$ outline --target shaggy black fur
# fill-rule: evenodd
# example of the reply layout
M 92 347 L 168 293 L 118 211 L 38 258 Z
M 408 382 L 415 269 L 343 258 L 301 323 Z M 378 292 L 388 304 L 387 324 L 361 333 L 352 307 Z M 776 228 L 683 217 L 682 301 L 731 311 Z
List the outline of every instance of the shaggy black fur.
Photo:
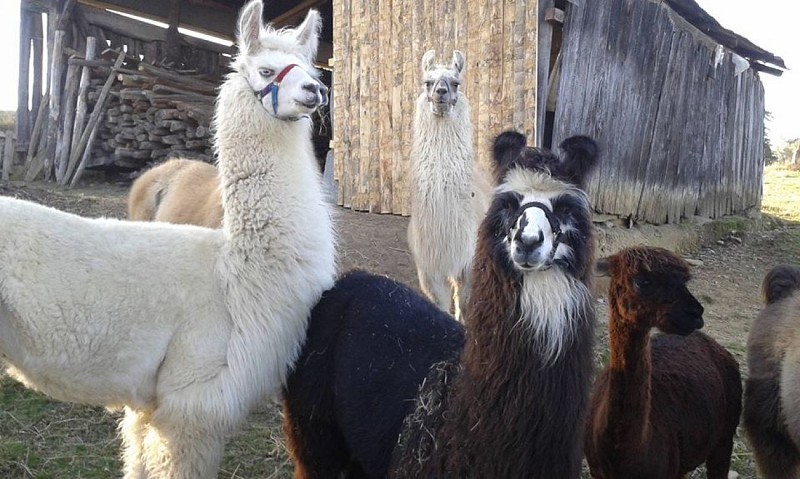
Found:
M 462 349 L 465 334 L 459 323 L 411 289 L 394 280 L 358 271 L 345 274 L 323 297 L 312 313 L 306 344 L 284 391 L 285 430 L 298 477 L 337 477 L 346 470 L 348 477 L 386 477 L 390 457 L 399 435 L 403 418 L 413 410 L 418 389 L 433 364 L 455 357 Z

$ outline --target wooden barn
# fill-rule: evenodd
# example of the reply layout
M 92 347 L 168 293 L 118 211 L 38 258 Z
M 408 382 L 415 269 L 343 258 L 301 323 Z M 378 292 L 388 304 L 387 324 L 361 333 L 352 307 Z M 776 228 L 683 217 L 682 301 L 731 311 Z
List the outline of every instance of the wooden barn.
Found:
M 456 48 L 466 53 L 467 66 L 463 89 L 472 107 L 476 151 L 485 162 L 492 136 L 506 128 L 524 131 L 535 144 L 549 146 L 574 133 L 592 134 L 603 147 L 602 163 L 588 189 L 596 211 L 653 223 L 675 222 L 694 215 L 711 217 L 744 212 L 761 204 L 764 92 L 757 72 L 780 74 L 784 61 L 720 25 L 692 0 L 480 0 L 460 1 L 334 0 L 334 147 L 340 204 L 354 209 L 408 215 L 408 161 L 414 100 L 419 91 L 419 60 L 426 49 L 436 49 L 441 62 Z
M 21 0 L 19 100 L 17 112 L 17 150 L 25 153 L 24 178 L 28 180 L 43 176 L 63 184 L 74 184 L 85 168 L 125 171 L 135 171 L 173 156 L 212 161 L 211 127 L 216 90 L 225 74 L 232 54 L 236 19 L 246 0 Z M 265 19 L 279 27 L 300 24 L 309 8 L 318 8 L 325 19 L 318 58 L 320 66 L 327 68 L 332 52 L 332 6 L 330 0 L 309 0 L 301 1 L 274 0 L 266 2 Z M 316 120 L 315 145 L 321 158 L 325 156 L 331 140 L 330 116 L 324 110 Z M 330 84 L 330 70 L 324 71 L 323 80 Z
M 414 100 L 419 92 L 419 62 L 424 51 L 435 49 L 441 62 L 457 48 L 467 55 L 466 80 L 462 87 L 470 101 L 479 161 L 486 162 L 491 138 L 504 128 L 523 130 L 534 144 L 549 146 L 576 132 L 594 136 L 602 146 L 602 162 L 588 188 L 597 212 L 654 223 L 674 222 L 696 215 L 713 218 L 759 207 L 761 194 L 764 95 L 758 73 L 781 74 L 784 61 L 718 24 L 692 0 L 274 0 L 265 3 L 265 19 L 280 25 L 298 24 L 308 8 L 320 9 L 326 21 L 319 60 L 333 88 L 331 110 L 318 119 L 317 150 L 320 157 L 333 148 L 339 204 L 356 210 L 408 215 L 408 170 Z M 232 41 L 236 15 L 245 0 L 22 0 L 22 17 L 17 145 L 27 153 L 25 168 L 29 179 L 43 172 L 63 183 L 74 182 L 82 167 L 137 169 L 174 154 L 210 160 L 210 119 L 214 90 L 226 68 L 233 47 L 190 36 L 184 28 Z M 39 95 L 45 61 L 50 72 L 46 95 Z M 115 12 L 161 22 L 153 26 Z M 43 55 L 43 37 L 48 49 L 61 53 Z M 94 53 L 87 47 L 91 36 L 96 44 Z

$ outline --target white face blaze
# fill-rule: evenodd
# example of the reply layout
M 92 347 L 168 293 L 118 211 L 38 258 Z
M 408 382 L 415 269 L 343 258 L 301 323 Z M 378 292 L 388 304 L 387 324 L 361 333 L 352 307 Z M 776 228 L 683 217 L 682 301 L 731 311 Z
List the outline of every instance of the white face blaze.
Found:
M 313 65 L 318 45 L 318 37 L 321 21 L 318 11 L 313 10 L 309 11 L 303 23 L 295 29 L 276 30 L 262 24 L 261 18 L 263 7 L 260 0 L 254 0 L 244 7 L 239 22 L 238 40 L 240 51 L 234 62 L 234 69 L 246 78 L 256 96 L 260 96 L 260 103 L 270 115 L 283 120 L 294 120 L 308 116 L 321 106 L 327 104 L 328 88 L 319 81 L 319 74 Z M 287 70 L 290 65 L 294 66 Z
M 542 271 L 550 269 L 553 265 L 555 260 L 569 257 L 572 252 L 569 246 L 558 241 L 555 229 L 563 234 L 575 228 L 571 224 L 560 222 L 553 213 L 553 202 L 562 195 L 584 195 L 573 186 L 551 178 L 546 172 L 536 172 L 520 169 L 509 171 L 504 183 L 497 189 L 501 192 L 514 192 L 520 197 L 519 204 L 522 209 L 516 212 L 517 216 L 505 239 L 509 257 L 515 268 L 523 272 Z
M 553 209 L 549 199 L 541 198 L 523 197 L 521 204 L 528 205 L 519 215 L 507 238 L 510 250 L 509 254 L 515 266 L 522 271 L 534 270 L 539 271 L 548 269 L 552 266 L 552 262 L 555 252 L 556 244 L 554 231 L 543 208 Z M 529 204 L 533 202 L 539 203 L 543 206 Z

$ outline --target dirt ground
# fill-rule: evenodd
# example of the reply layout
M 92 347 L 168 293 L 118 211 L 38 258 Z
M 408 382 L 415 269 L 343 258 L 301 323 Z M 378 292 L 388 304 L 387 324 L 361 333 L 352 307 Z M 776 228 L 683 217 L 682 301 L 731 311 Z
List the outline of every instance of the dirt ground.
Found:
M 766 272 L 776 264 L 790 262 L 797 264 L 800 260 L 800 225 L 782 224 L 775 228 L 763 231 L 736 231 L 724 239 L 701 248 L 689 255 L 700 262 L 694 269 L 694 278 L 690 286 L 705 307 L 706 331 L 737 356 L 745 374 L 745 346 L 750 324 L 760 308 L 760 283 Z M 339 238 L 339 261 L 342 272 L 356 267 L 390 276 L 416 288 L 416 276 L 411 258 L 406 245 L 407 218 L 363 213 L 337 208 L 336 221 Z M 127 185 L 98 181 L 73 190 L 60 189 L 48 184 L 12 185 L 0 185 L 0 194 L 30 200 L 89 217 L 103 216 L 124 218 Z M 734 469 L 743 477 L 754 477 L 751 455 L 740 439 L 734 454 Z M 606 312 L 604 298 L 600 294 L 598 300 L 598 336 L 600 340 L 598 357 L 604 357 Z M 282 461 L 284 469 L 287 464 L 285 458 Z M 234 477 L 256 477 L 246 475 Z

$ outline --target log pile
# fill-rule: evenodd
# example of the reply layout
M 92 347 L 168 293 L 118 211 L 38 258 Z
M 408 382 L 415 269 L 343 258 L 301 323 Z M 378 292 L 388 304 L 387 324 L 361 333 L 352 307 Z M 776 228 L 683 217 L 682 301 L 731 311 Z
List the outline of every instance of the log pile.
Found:
M 213 114 L 216 85 L 188 75 L 178 75 L 147 64 L 140 64 L 137 71 L 123 70 L 119 72 L 94 147 L 94 154 L 88 166 L 137 170 L 153 162 L 157 162 L 169 157 L 180 156 L 211 162 L 212 158 L 210 125 Z M 98 96 L 101 80 L 92 80 L 92 90 L 89 94 L 90 104 Z

